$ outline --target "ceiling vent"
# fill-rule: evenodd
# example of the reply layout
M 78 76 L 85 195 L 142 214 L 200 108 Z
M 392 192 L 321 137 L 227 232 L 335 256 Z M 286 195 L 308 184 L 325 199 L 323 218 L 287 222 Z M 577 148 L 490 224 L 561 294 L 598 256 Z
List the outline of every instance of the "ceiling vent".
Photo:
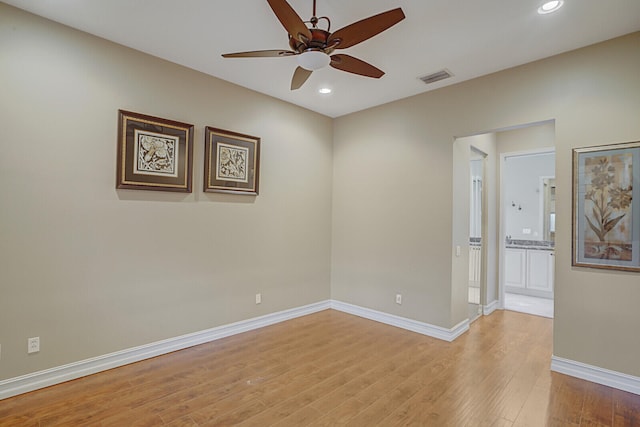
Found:
M 426 84 L 430 84 L 438 81 L 452 77 L 453 75 L 451 72 L 446 69 L 443 69 L 443 70 L 418 78 Z

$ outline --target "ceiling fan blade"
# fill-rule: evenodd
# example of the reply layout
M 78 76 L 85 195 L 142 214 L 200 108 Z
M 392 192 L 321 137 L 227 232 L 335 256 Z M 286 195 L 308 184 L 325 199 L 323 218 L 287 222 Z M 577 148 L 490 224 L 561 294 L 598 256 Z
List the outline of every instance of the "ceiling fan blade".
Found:
M 284 0 L 267 0 L 274 13 L 283 26 L 293 38 L 299 41 L 306 42 L 302 39 L 310 40 L 312 36 L 310 31 L 304 22 L 290 5 Z
M 385 73 L 372 65 L 359 59 L 345 54 L 337 54 L 331 56 L 331 60 L 330 65 L 334 68 L 351 73 L 374 78 L 381 78 Z
M 239 58 L 268 57 L 282 57 L 296 55 L 297 53 L 293 51 L 283 50 L 262 50 L 258 51 L 252 51 L 232 53 L 221 55 L 225 58 Z
M 382 32 L 396 24 L 405 18 L 405 16 L 401 8 L 396 8 L 367 18 L 342 28 L 336 31 L 329 36 L 328 45 L 336 44 L 335 49 L 341 49 L 348 48 L 368 39 Z
M 297 90 L 305 83 L 312 73 L 312 71 L 303 68 L 298 66 L 295 71 L 291 83 L 291 90 Z

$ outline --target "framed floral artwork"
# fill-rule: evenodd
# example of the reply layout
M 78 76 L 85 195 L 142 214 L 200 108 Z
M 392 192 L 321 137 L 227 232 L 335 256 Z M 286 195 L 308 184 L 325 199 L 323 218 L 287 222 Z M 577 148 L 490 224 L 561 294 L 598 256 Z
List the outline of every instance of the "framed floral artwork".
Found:
M 120 189 L 134 189 L 185 192 L 192 192 L 192 184 L 193 125 L 132 112 L 119 110 L 118 140 L 117 155 L 117 180 L 116 187 Z
M 237 194 L 258 195 L 259 176 L 260 138 L 243 134 L 210 127 L 205 128 L 205 153 L 204 192 L 219 192 Z
M 622 270 L 640 272 L 640 142 L 628 143 L 573 149 L 573 250 L 572 265 L 576 266 Z

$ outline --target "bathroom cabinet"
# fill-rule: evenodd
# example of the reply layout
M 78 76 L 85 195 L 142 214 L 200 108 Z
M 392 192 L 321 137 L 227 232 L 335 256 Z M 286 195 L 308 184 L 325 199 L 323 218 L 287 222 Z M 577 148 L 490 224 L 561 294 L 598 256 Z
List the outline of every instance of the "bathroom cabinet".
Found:
M 505 290 L 509 292 L 548 298 L 553 298 L 554 277 L 555 255 L 553 250 L 549 249 L 545 249 L 505 248 L 505 257 L 504 276 Z

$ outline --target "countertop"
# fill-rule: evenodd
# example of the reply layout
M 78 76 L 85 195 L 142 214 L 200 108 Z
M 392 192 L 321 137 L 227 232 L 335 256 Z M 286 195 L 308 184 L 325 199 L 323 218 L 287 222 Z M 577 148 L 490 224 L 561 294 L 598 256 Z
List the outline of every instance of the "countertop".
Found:
M 530 240 L 518 240 L 514 239 L 509 241 L 505 244 L 505 248 L 518 249 L 541 250 L 546 250 L 551 251 L 555 250 L 555 243 L 552 241 Z M 480 238 L 471 238 L 469 242 L 470 246 L 480 246 Z
M 505 246 L 507 248 L 519 249 L 540 250 L 547 250 L 551 251 L 555 249 L 554 242 L 550 241 L 530 240 L 515 240 L 515 239 L 507 242 Z

